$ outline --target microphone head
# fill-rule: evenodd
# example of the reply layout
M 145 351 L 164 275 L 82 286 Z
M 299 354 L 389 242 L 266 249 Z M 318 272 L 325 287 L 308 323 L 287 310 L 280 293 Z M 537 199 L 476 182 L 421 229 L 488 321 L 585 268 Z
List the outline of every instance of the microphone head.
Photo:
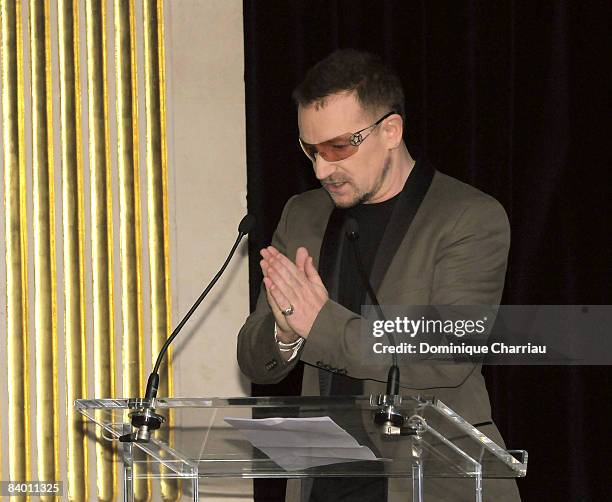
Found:
M 245 235 L 249 233 L 252 229 L 255 224 L 256 220 L 254 216 L 252 214 L 248 214 L 243 217 L 238 227 L 238 232 Z
M 359 237 L 359 226 L 357 222 L 354 218 L 349 218 L 346 220 L 345 231 L 346 237 L 351 241 L 356 241 Z

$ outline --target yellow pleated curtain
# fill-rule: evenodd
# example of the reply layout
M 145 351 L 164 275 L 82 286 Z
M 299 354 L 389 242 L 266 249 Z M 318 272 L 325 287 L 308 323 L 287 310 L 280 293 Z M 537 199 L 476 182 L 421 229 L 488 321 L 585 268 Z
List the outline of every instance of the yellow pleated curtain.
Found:
M 0 480 L 63 480 L 64 501 L 116 500 L 121 496 L 117 452 L 97 431 L 90 433 L 72 404 L 76 398 L 135 396 L 143 394 L 144 372 L 169 334 L 171 325 L 164 60 L 163 0 L 124 1 L 120 0 L 1 0 L 2 144 L 4 207 L 4 243 L 5 313 L 2 335 L 6 352 L 2 360 L 0 434 L 2 449 Z M 161 370 L 160 395 L 172 395 L 171 357 Z M 180 496 L 178 485 L 170 481 L 161 485 L 163 500 L 177 500 Z M 141 479 L 135 483 L 136 500 L 151 500 L 151 486 Z M 95 494 L 89 489 L 91 477 L 95 478 Z

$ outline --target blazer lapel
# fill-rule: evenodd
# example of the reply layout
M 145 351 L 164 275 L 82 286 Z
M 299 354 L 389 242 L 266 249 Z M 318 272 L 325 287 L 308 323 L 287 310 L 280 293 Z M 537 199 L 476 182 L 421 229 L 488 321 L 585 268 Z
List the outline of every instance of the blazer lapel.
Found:
M 423 161 L 419 159 L 415 164 L 406 182 L 399 198 L 394 208 L 376 255 L 370 276 L 373 291 L 378 292 L 385 275 L 405 236 L 432 182 L 434 170 Z M 373 304 L 368 294 L 365 304 Z
M 337 301 L 338 297 L 340 277 L 341 261 L 345 239 L 344 234 L 344 230 L 345 222 L 343 213 L 334 207 L 329 217 L 328 222 L 321 245 L 319 258 L 318 271 L 331 299 Z M 333 374 L 320 368 L 318 372 L 319 382 L 319 392 L 321 396 L 329 396 L 332 390 Z
M 335 208 L 331 212 L 322 242 L 320 251 L 318 271 L 331 299 L 338 300 L 340 265 L 345 240 L 344 235 L 344 228 L 345 224 L 342 212 Z

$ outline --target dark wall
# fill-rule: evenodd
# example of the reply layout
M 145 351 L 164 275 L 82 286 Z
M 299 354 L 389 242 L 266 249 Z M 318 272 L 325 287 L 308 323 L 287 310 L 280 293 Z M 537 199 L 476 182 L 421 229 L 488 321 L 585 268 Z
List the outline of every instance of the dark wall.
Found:
M 505 207 L 512 225 L 512 243 L 503 303 L 511 304 L 609 304 L 612 287 L 612 145 L 610 126 L 610 2 L 417 1 L 313 1 L 269 2 L 244 0 L 247 125 L 248 205 L 260 224 L 250 237 L 250 283 L 252 308 L 261 281 L 258 250 L 269 242 L 285 202 L 290 196 L 318 185 L 297 142 L 296 113 L 289 94 L 310 66 L 336 48 L 355 47 L 378 53 L 399 73 L 405 87 L 407 111 L 405 139 L 413 156 L 424 155 L 441 171 L 465 181 L 496 197 Z M 529 475 L 518 483 L 524 500 L 607 500 L 609 477 L 602 442 L 609 444 L 611 370 L 607 367 L 490 367 L 485 370 L 495 417 L 509 447 L 529 450 Z M 299 391 L 300 369 L 277 387 L 254 386 L 254 394 L 287 394 Z M 259 500 L 278 500 L 269 486 Z

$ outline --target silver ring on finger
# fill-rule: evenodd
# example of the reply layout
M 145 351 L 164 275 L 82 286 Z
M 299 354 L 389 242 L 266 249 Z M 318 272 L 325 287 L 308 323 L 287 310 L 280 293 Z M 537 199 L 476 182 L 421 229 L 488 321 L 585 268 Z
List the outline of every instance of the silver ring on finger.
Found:
M 282 314 L 286 317 L 292 315 L 294 312 L 294 307 L 290 304 L 287 308 L 282 310 Z

